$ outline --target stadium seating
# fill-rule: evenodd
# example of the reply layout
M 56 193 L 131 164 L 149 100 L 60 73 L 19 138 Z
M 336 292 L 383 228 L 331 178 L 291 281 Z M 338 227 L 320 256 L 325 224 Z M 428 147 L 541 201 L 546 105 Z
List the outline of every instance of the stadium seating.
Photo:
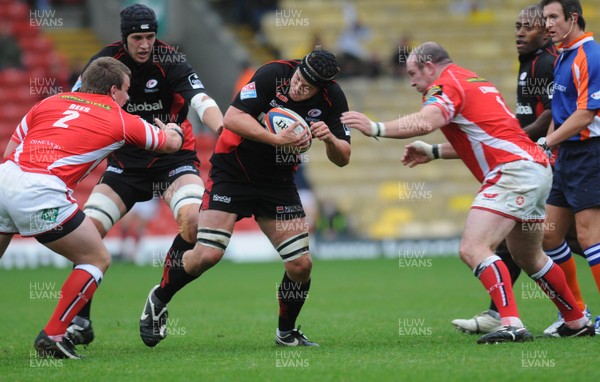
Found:
M 98 38 L 91 29 L 82 27 L 73 27 L 69 28 L 53 29 L 45 32 L 46 36 L 51 40 L 61 54 L 66 57 L 71 67 L 81 71 L 82 67 L 77 67 L 83 65 L 103 47 Z

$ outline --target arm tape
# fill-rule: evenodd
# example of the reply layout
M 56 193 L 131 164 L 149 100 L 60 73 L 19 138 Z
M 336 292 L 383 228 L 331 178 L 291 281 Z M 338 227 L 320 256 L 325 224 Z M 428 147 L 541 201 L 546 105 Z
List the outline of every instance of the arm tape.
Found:
M 217 103 L 214 100 L 204 93 L 198 93 L 191 99 L 190 104 L 194 109 L 197 113 L 201 121 L 204 123 L 203 116 L 207 108 L 212 107 L 218 107 Z M 204 96 L 207 96 L 206 100 L 203 101 Z
M 384 137 L 385 135 L 385 126 L 383 122 L 375 122 L 371 121 L 371 127 L 372 129 L 371 136 L 378 137 Z

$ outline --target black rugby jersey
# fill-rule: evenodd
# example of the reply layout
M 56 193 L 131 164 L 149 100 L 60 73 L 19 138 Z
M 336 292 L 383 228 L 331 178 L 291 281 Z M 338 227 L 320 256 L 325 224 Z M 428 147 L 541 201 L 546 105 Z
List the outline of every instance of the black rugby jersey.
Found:
M 281 60 L 268 63 L 259 68 L 252 78 L 237 95 L 231 105 L 261 121 L 266 113 L 273 107 L 285 107 L 291 109 L 303 117 L 308 124 L 319 121 L 325 122 L 333 135 L 339 139 L 350 142 L 350 131 L 340 121 L 341 114 L 349 109 L 346 98 L 338 83 L 333 81 L 311 98 L 300 102 L 293 101 L 288 95 L 291 78 L 300 62 L 299 60 Z M 279 184 L 284 183 L 288 184 L 293 182 L 293 176 L 300 161 L 310 160 L 311 150 L 299 156 L 282 147 L 276 147 L 241 137 L 225 127 L 217 142 L 211 161 L 214 171 L 225 173 L 232 180 Z
M 525 55 L 519 55 L 520 64 L 517 91 L 517 101 L 516 116 L 523 128 L 533 123 L 544 110 L 551 109 L 551 103 L 553 88 L 554 68 L 554 64 L 558 54 L 552 42 L 550 40 L 546 45 L 532 53 Z
M 193 134 L 192 127 L 187 118 L 189 103 L 196 94 L 205 93 L 203 85 L 185 55 L 160 40 L 156 40 L 149 60 L 142 64 L 135 63 L 125 50 L 123 42 L 119 41 L 108 45 L 90 59 L 90 62 L 97 58 L 107 56 L 114 57 L 126 65 L 133 72 L 129 92 L 130 100 L 122 107 L 128 112 L 139 116 L 150 123 L 155 123 L 154 119 L 158 118 L 164 123 L 173 122 L 181 125 L 185 138 L 183 147 L 179 152 L 171 154 L 162 154 L 142 150 L 130 145 L 126 145 L 113 153 L 108 158 L 108 165 L 115 165 L 131 170 L 143 170 L 149 168 L 160 168 L 171 167 L 184 160 L 197 160 L 195 139 Z

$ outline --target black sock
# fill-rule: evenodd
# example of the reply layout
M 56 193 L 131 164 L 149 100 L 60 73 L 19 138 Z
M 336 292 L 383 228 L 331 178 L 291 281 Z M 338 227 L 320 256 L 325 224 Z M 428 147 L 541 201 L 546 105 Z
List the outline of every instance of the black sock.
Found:
M 511 279 L 512 286 L 514 285 L 521 272 L 520 267 L 516 264 L 506 246 L 504 241 L 496 250 L 495 254 L 500 257 L 505 264 L 508 269 Z M 489 309 L 498 312 L 498 310 L 492 299 Z
M 170 301 L 175 294 L 186 285 L 198 277 L 190 275 L 185 271 L 182 257 L 185 251 L 193 249 L 195 245 L 194 243 L 189 243 L 182 238 L 179 233 L 175 238 L 172 245 L 167 254 L 164 265 L 164 269 L 160 287 L 155 290 L 155 296 L 162 302 L 166 304 Z
M 285 272 L 281 283 L 278 288 L 279 312 L 279 318 L 278 327 L 280 331 L 289 331 L 295 328 L 295 322 L 305 301 L 308 296 L 308 292 L 310 288 L 310 280 L 305 283 L 293 282 L 288 276 L 286 272 Z
M 92 302 L 92 301 L 91 297 L 88 301 L 78 313 L 77 316 L 90 320 L 90 314 Z

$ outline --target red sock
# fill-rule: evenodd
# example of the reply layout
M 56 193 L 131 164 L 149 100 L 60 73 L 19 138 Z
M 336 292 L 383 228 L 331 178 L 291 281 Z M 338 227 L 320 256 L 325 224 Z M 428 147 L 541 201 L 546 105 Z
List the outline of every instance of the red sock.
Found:
M 600 264 L 595 264 L 597 265 L 590 266 L 591 271 L 597 286 L 598 291 L 600 291 Z
M 88 272 L 82 269 L 74 269 L 69 276 L 63 285 L 61 291 L 60 299 L 54 312 L 48 323 L 44 329 L 48 336 L 61 336 L 65 334 L 67 328 L 74 317 L 79 311 L 91 298 L 97 288 L 97 284 L 93 276 Z
M 566 322 L 580 320 L 583 316 L 582 310 L 579 307 L 571 291 L 568 286 L 564 273 L 561 268 L 555 265 L 552 259 L 548 258 L 548 263 L 539 271 L 535 274 L 530 276 L 549 297 L 559 310 Z
M 518 318 L 519 315 L 512 288 L 512 284 L 509 271 L 504 262 L 497 256 L 491 256 L 482 262 L 476 269 L 476 275 L 484 286 L 491 297 L 498 310 L 498 312 L 502 318 L 514 317 Z

